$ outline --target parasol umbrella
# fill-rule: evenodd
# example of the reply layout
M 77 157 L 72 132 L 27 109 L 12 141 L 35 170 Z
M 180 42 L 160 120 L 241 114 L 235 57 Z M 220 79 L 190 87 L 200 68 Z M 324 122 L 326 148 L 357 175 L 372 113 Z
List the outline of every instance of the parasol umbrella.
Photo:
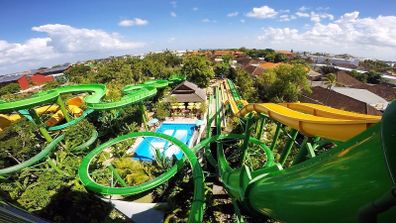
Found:
M 203 125 L 205 122 L 202 120 L 199 119 L 195 121 L 195 124 L 198 126 Z
M 153 119 L 151 119 L 148 123 L 149 126 L 151 126 L 157 123 L 158 123 L 159 120 L 155 118 Z

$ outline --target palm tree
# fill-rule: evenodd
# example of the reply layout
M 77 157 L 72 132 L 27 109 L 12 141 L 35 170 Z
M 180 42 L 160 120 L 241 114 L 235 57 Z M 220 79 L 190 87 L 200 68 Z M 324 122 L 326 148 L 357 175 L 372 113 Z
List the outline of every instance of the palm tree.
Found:
M 328 101 L 333 87 L 335 86 L 337 82 L 336 75 L 334 73 L 330 73 L 326 75 L 324 79 L 324 83 L 330 91 L 329 90 L 327 98 L 326 101 L 326 105 Z
M 327 87 L 327 88 L 331 90 L 336 84 L 337 82 L 336 75 L 334 73 L 330 73 L 326 75 L 324 79 L 324 83 Z

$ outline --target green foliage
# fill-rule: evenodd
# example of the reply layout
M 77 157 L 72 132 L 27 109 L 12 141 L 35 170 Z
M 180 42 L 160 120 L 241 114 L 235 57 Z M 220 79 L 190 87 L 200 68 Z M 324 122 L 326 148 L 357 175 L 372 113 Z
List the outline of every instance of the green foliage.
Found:
M 214 71 L 216 76 L 219 77 L 225 77 L 229 76 L 229 73 L 231 68 L 229 64 L 230 63 L 223 62 L 221 63 L 216 63 L 214 67 Z
M 288 59 L 285 55 L 278 53 L 276 53 L 274 58 L 274 62 L 276 63 L 289 61 L 288 60 Z
M 10 126 L 0 133 L 0 168 L 14 165 L 24 161 L 30 158 L 39 152 L 43 146 L 43 141 L 39 135 L 37 128 L 33 123 L 25 119 L 21 120 L 21 121 L 14 123 Z
M 268 57 L 274 59 L 275 55 L 275 51 L 272 49 L 268 49 L 269 48 L 265 49 L 246 49 L 244 52 L 248 53 L 246 54 L 253 58 L 265 57 L 266 58 Z
M 363 68 L 363 69 L 371 71 L 376 72 L 384 73 L 385 72 L 393 70 L 391 66 L 387 64 L 382 61 L 376 60 L 365 60 L 360 62 L 359 63 L 359 67 Z
M 234 72 L 235 72 L 235 83 L 238 87 L 239 85 L 239 91 L 241 94 L 242 98 L 248 101 L 255 101 L 257 94 L 256 96 L 256 91 L 254 82 L 251 75 L 241 68 L 237 68 Z
M 324 78 L 324 84 L 328 87 L 326 88 L 330 89 L 335 86 L 337 82 L 336 75 L 332 73 L 327 74 Z
M 82 64 L 78 64 L 80 65 L 74 65 L 71 67 L 64 73 L 65 75 L 69 80 L 69 81 L 77 83 L 82 83 L 85 78 L 87 78 L 88 74 L 91 70 L 91 68 Z
M 320 68 L 320 73 L 324 74 L 325 75 L 331 73 L 337 73 L 339 70 L 337 68 L 330 66 L 325 66 Z
M 48 90 L 53 89 L 61 85 L 58 81 L 52 81 L 47 83 L 42 87 L 42 89 L 40 90 L 44 91 Z
M 8 84 L 0 87 L 0 96 L 2 96 L 8 94 L 13 94 L 19 92 L 20 89 L 19 84 L 15 83 L 10 83 Z
M 154 178 L 154 168 L 151 164 L 142 162 L 140 161 L 133 160 L 129 157 L 122 157 L 124 158 L 117 159 L 113 161 L 113 163 L 117 171 L 123 179 L 125 179 L 127 184 L 131 186 L 136 185 L 142 184 L 143 183 Z
M 184 64 L 181 71 L 183 74 L 187 76 L 187 80 L 193 82 L 199 86 L 199 87 L 204 88 L 208 87 L 209 85 L 210 80 L 214 78 L 214 72 L 212 68 L 211 63 L 206 57 L 202 56 L 190 56 L 186 58 L 185 59 Z
M 169 117 L 170 113 L 170 107 L 169 103 L 162 102 L 158 102 L 155 106 L 155 115 L 158 119 L 163 120 L 167 117 Z
M 138 105 L 134 106 L 130 106 L 119 109 L 106 110 L 94 113 L 88 116 L 88 121 L 94 125 L 96 129 L 99 133 L 99 135 L 103 135 L 102 139 L 104 140 L 115 137 L 118 135 L 123 134 L 134 131 L 138 131 L 140 125 L 143 121 L 142 118 L 142 114 L 140 109 Z
M 292 65 L 284 64 L 286 65 L 281 65 L 274 69 L 268 71 L 257 79 L 256 86 L 261 101 L 288 102 L 293 102 L 298 100 L 298 98 L 302 91 L 306 91 L 310 92 L 310 89 L 307 77 L 307 70 L 305 66 L 300 64 Z
M 80 122 L 79 123 L 68 128 L 64 131 L 65 136 L 64 141 L 64 145 L 67 149 L 71 149 L 76 147 L 76 146 L 80 145 L 90 139 L 91 136 L 94 129 L 93 125 L 90 123 L 85 119 Z
M 380 73 L 373 71 L 371 71 L 364 74 L 368 75 L 367 76 L 367 82 L 370 83 L 374 84 L 378 84 L 382 82 L 382 77 Z
M 382 82 L 382 77 L 380 73 L 373 71 L 368 72 L 364 73 L 358 73 L 357 71 L 353 70 L 349 73 L 349 74 L 362 82 L 367 83 L 378 84 Z
M 222 56 L 223 62 L 229 64 L 232 59 L 233 61 L 234 57 L 234 56 L 230 54 L 228 55 L 226 55 Z

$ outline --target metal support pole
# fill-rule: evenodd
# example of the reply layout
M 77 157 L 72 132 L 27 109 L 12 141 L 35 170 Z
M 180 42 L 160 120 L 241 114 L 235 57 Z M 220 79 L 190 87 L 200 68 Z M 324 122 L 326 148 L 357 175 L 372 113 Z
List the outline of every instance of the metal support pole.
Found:
M 214 113 L 211 111 L 212 105 L 211 107 L 213 100 L 213 95 L 211 95 L 209 99 L 209 103 L 207 117 L 206 135 L 206 138 L 210 138 L 211 136 L 211 125 L 215 116 L 213 114 L 212 116 L 209 114 Z M 210 164 L 214 167 L 218 166 L 216 161 L 212 155 L 210 149 L 210 144 L 208 144 L 205 148 L 205 154 L 206 158 Z
M 69 115 L 67 111 L 66 107 L 60 95 L 57 98 L 56 102 L 60 107 L 61 112 L 62 110 L 63 115 L 67 122 L 70 122 L 72 120 Z
M 257 136 L 255 137 L 260 140 L 261 139 L 264 126 L 266 123 L 266 118 L 267 117 L 263 116 L 262 115 L 259 129 Z
M 283 150 L 279 161 L 282 166 L 284 165 L 288 157 L 295 142 L 297 135 L 298 135 L 298 131 L 294 129 L 293 129 L 291 133 L 291 138 L 289 138 L 289 139 Z
M 277 127 L 274 135 L 273 138 L 271 145 L 270 150 L 273 151 L 275 147 L 280 134 L 280 132 L 282 125 L 281 123 L 277 123 Z
M 143 103 L 139 103 L 139 106 L 142 113 L 142 118 L 145 130 L 148 131 L 147 124 L 147 118 L 146 116 L 145 107 Z
M 294 165 L 300 163 L 302 161 L 303 161 L 307 154 L 307 148 L 306 148 L 308 141 L 309 138 L 306 136 L 305 135 L 304 140 L 300 148 L 299 153 L 298 153 L 293 161 L 292 165 Z
M 119 182 L 123 187 L 127 187 L 128 185 L 122 178 L 118 173 L 112 164 L 109 164 L 107 167 L 108 169 L 112 171 L 113 174 L 116 179 L 116 182 Z
M 242 152 L 241 162 L 242 164 L 247 155 L 247 149 L 250 137 L 251 129 L 250 130 L 252 118 L 253 113 L 250 113 L 249 115 L 246 123 L 245 136 L 244 142 L 242 146 Z
M 47 130 L 42 126 L 43 124 L 40 119 L 36 112 L 35 113 L 34 109 L 28 109 L 29 113 L 33 120 L 33 121 L 39 128 L 40 133 L 41 133 L 46 140 L 47 142 L 51 142 L 53 140 L 51 136 L 49 134 Z

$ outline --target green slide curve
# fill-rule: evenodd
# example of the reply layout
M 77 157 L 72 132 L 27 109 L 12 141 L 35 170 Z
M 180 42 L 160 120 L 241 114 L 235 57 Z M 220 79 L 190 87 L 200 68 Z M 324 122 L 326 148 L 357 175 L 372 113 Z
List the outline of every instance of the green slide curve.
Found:
M 10 102 L 0 101 L 0 113 L 7 112 L 18 111 L 32 122 L 33 120 L 28 110 L 45 103 L 54 103 L 61 94 L 70 93 L 76 93 L 89 92 L 91 94 L 84 98 L 84 100 L 88 108 L 81 117 L 61 125 L 49 127 L 48 130 L 60 130 L 75 124 L 84 119 L 84 118 L 95 110 L 101 110 L 118 108 L 139 102 L 147 99 L 153 96 L 157 93 L 157 88 L 162 88 L 167 86 L 172 82 L 165 80 L 151 80 L 141 84 L 125 86 L 123 90 L 124 95 L 118 102 L 101 102 L 101 98 L 106 94 L 106 86 L 102 84 L 85 84 L 69 86 L 63 86 L 50 90 L 37 93 L 28 98 Z M 12 173 L 32 165 L 50 154 L 56 146 L 65 136 L 60 136 L 54 140 L 39 153 L 23 163 L 2 169 L 0 169 L 0 175 Z M 72 150 L 76 151 L 87 147 L 95 141 L 98 135 L 96 131 L 93 131 L 91 138 L 86 142 Z
M 319 156 L 307 160 L 283 170 L 280 165 L 275 164 L 273 168 L 264 167 L 254 171 L 243 164 L 241 168 L 231 169 L 222 149 L 217 151 L 217 155 L 220 177 L 226 189 L 231 196 L 239 201 L 253 214 L 264 215 L 287 222 L 357 222 L 359 211 L 362 207 L 382 198 L 395 184 L 392 176 L 396 171 L 396 161 L 393 155 L 396 147 L 395 134 L 395 126 L 389 123 L 396 121 L 396 102 L 392 102 L 388 107 L 384 114 L 381 122 L 376 124 L 365 131 Z M 378 216 L 378 222 L 393 222 L 396 218 L 396 209 L 394 208 Z M 240 99 L 239 95 L 231 81 L 228 81 L 234 100 Z M 220 106 L 220 92 L 216 88 L 216 108 Z

